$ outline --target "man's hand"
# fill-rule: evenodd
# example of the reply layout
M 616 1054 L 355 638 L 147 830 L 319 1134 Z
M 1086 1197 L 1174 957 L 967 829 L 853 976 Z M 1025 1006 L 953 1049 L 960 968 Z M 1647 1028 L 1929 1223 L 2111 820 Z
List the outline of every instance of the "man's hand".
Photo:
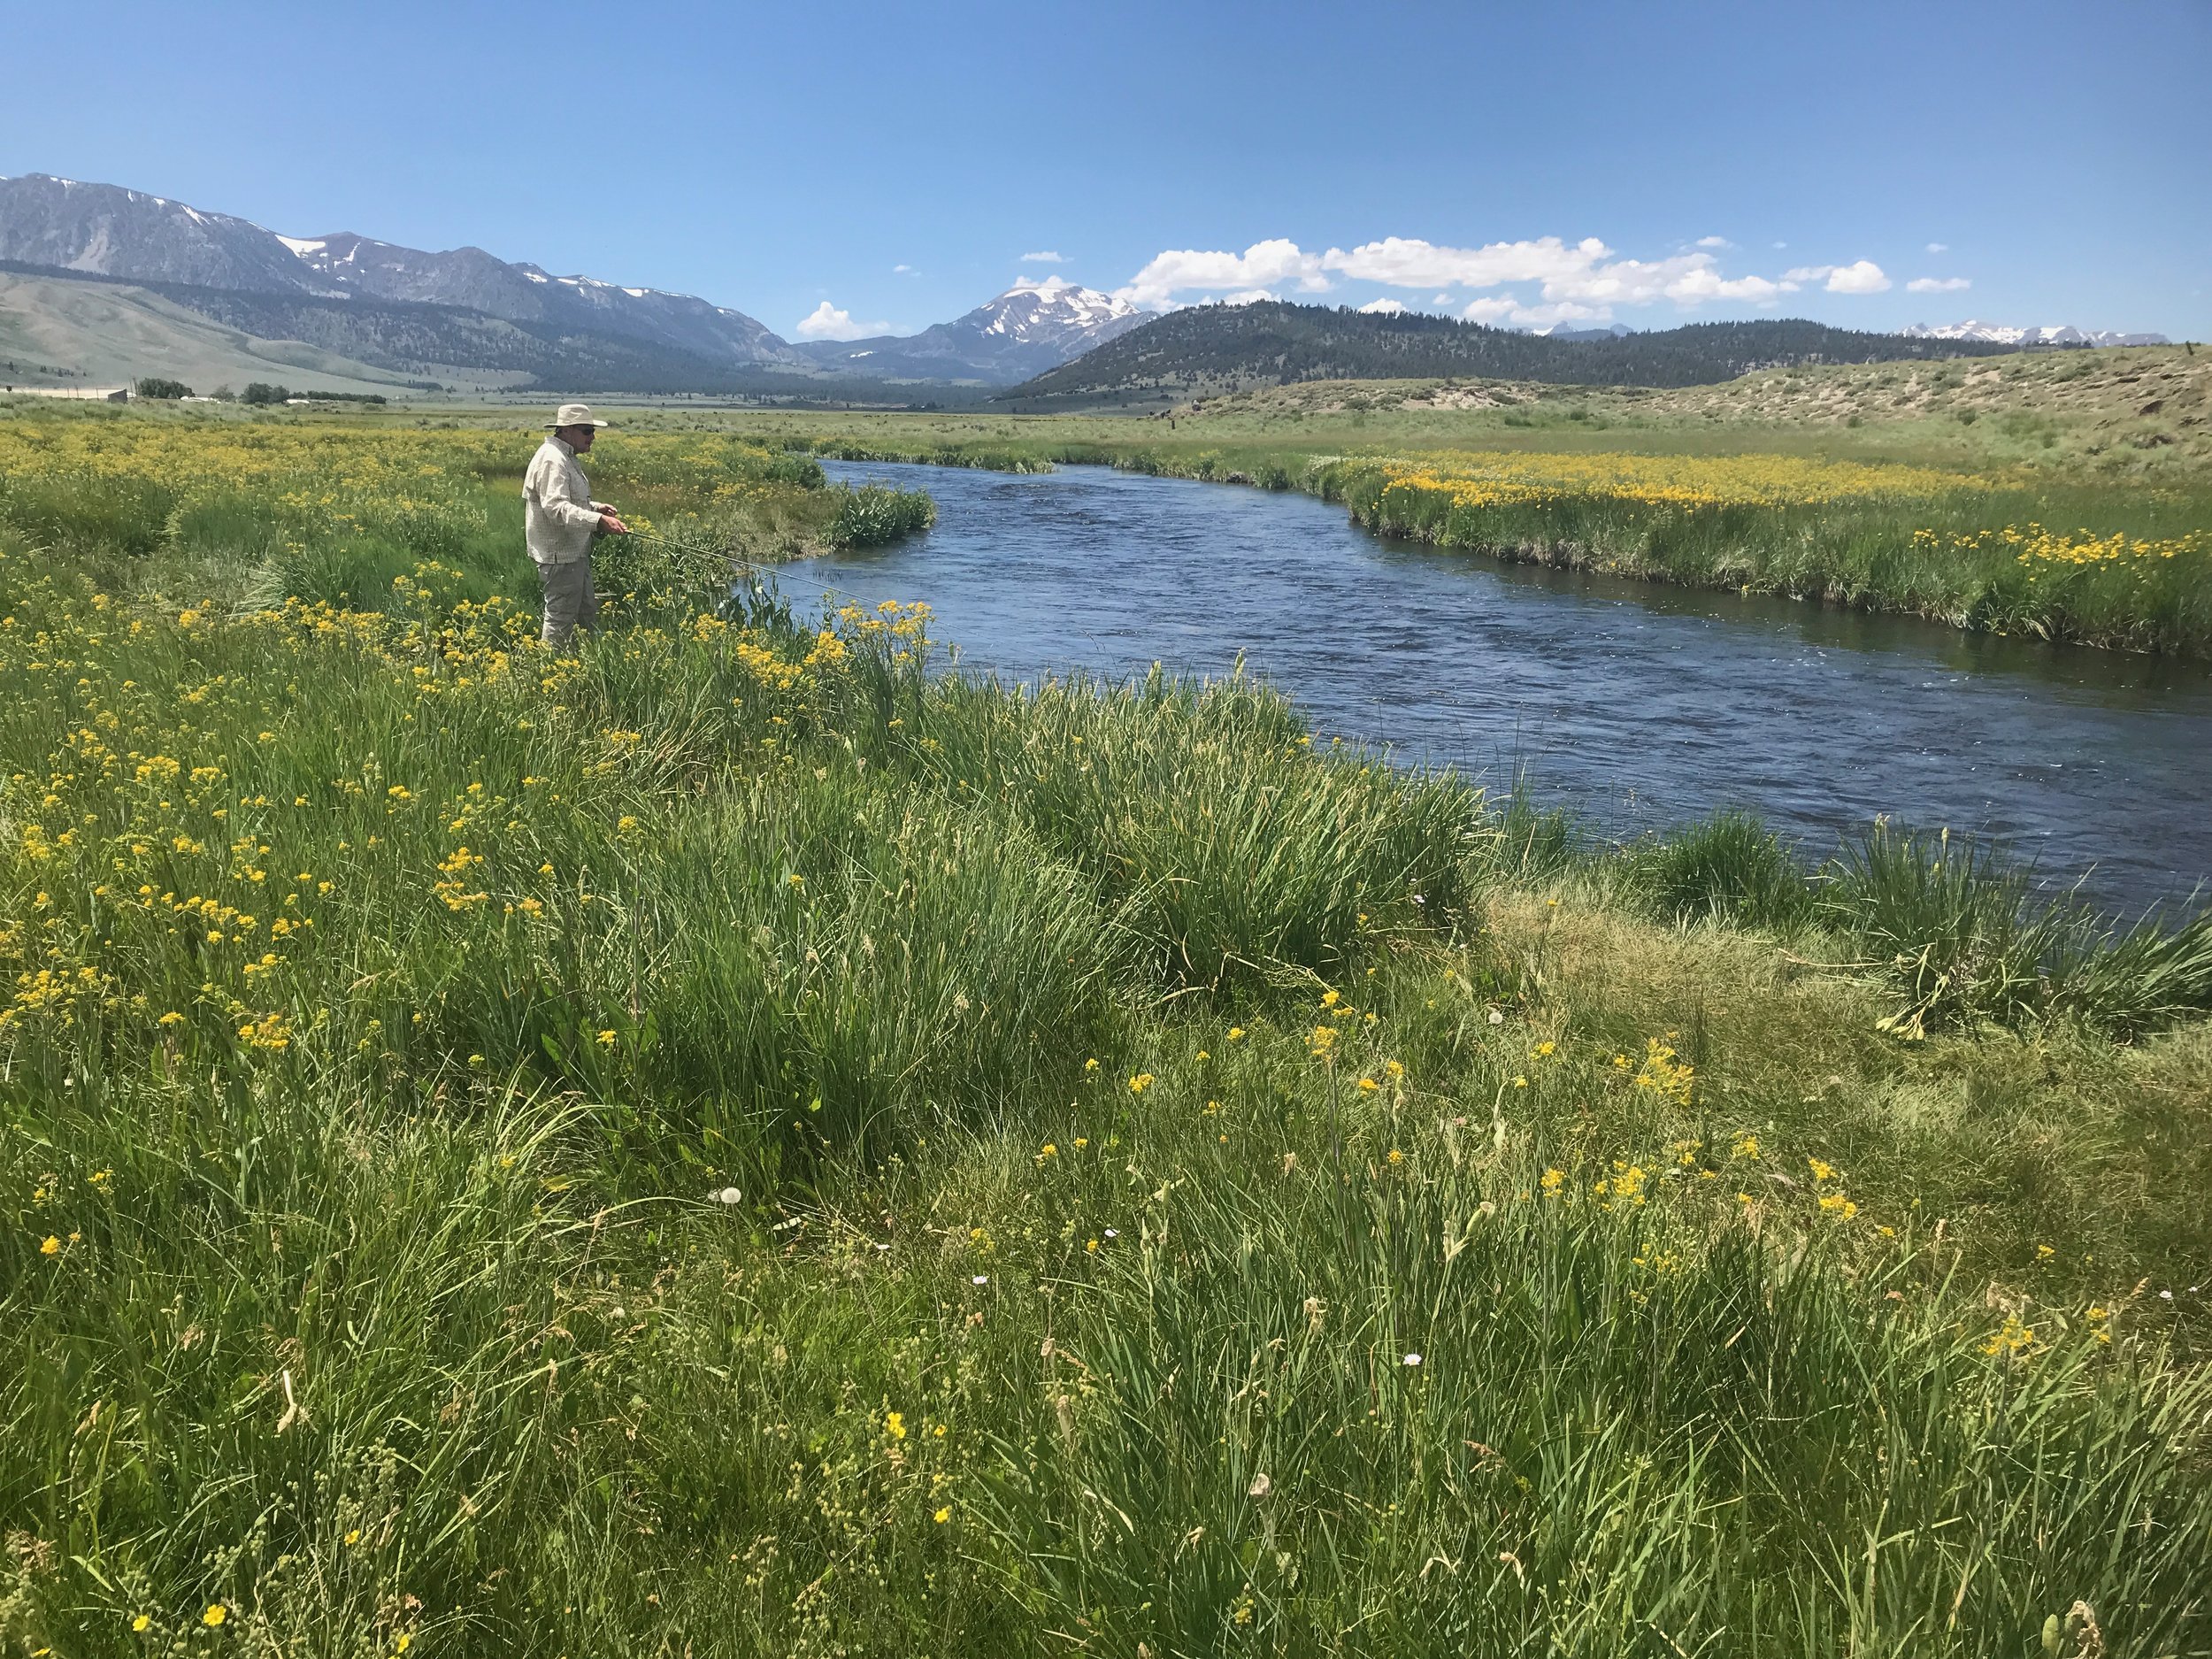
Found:
M 618 535 L 629 534 L 628 527 L 613 511 L 609 511 L 603 513 L 599 521 L 599 534 Z

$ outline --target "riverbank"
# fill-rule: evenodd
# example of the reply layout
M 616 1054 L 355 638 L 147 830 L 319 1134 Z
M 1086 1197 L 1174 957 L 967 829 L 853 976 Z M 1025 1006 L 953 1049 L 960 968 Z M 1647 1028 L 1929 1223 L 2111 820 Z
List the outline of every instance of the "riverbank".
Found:
M 926 618 L 904 609 L 809 619 L 634 572 L 608 635 L 569 659 L 542 654 L 472 495 L 363 479 L 381 559 L 408 534 L 441 550 L 346 601 L 270 589 L 303 503 L 232 494 L 227 526 L 86 483 L 66 536 L 0 533 L 0 745 L 11 758 L 0 865 L 9 1106 L 0 1151 L 7 1635 L 61 1652 L 306 1645 L 340 1629 L 381 1651 L 573 1652 L 717 1642 L 727 1653 L 1288 1649 L 1612 1650 L 1630 1627 L 1710 1654 L 1860 1644 L 1965 1655 L 2025 1646 L 2082 1602 L 2116 1651 L 2202 1646 L 2207 1384 L 2210 949 L 2198 931 L 2112 941 L 2008 895 L 2001 874 L 1947 843 L 1879 835 L 1812 879 L 1757 827 L 1732 821 L 1621 854 L 1533 810 L 1315 744 L 1282 701 L 1246 683 L 1005 690 L 932 675 Z M 715 523 L 763 548 L 795 526 L 772 449 L 702 462 L 641 446 L 633 478 L 662 522 Z M 352 542 L 325 519 L 310 575 Z

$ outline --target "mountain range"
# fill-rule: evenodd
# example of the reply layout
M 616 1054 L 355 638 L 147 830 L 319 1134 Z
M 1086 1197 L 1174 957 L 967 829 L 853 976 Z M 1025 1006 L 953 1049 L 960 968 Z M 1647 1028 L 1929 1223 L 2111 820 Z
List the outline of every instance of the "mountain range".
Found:
M 1985 342 L 2015 346 L 2104 347 L 2165 345 L 2172 342 L 2163 334 L 2080 329 L 2070 326 L 2017 326 L 1970 319 L 1954 324 L 1937 326 L 1915 323 L 1900 331 L 1905 337 Z
M 805 369 L 808 362 L 757 319 L 695 297 L 549 273 L 531 264 L 511 264 L 472 246 L 439 253 L 406 248 L 347 233 L 312 238 L 287 237 L 241 219 L 122 188 L 31 174 L 0 181 L 0 259 L 61 271 L 200 288 L 309 299 L 353 299 L 453 307 L 502 319 L 638 340 L 693 354 L 721 367 L 774 364 Z
M 1004 386 L 1029 378 L 1144 320 L 1127 303 L 1067 284 L 1019 285 L 961 318 L 909 338 L 793 345 L 746 313 L 695 297 L 503 260 L 478 247 L 430 252 L 346 232 L 314 236 L 283 235 L 246 219 L 125 188 L 36 174 L 0 180 L 0 269 L 42 280 L 12 286 L 1 300 L 51 304 L 56 280 L 104 282 L 110 308 L 147 296 L 228 329 L 247 353 L 282 365 L 303 347 L 343 359 L 357 380 L 400 378 L 605 391 L 745 390 L 827 394 L 849 382 L 911 381 Z M 18 319 L 13 334 L 36 342 L 56 337 Z M 131 321 L 142 332 L 153 326 L 143 305 Z

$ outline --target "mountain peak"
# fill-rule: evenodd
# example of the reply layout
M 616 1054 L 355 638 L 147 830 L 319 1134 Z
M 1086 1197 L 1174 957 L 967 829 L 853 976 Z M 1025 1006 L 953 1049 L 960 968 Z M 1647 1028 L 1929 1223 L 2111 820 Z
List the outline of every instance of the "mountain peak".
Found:
M 1100 343 L 1102 329 L 1123 332 L 1114 326 L 1141 316 L 1135 306 L 1109 295 L 1054 277 L 1040 281 L 1023 280 L 948 326 L 972 329 L 1021 344 L 1082 337 L 1090 344 Z

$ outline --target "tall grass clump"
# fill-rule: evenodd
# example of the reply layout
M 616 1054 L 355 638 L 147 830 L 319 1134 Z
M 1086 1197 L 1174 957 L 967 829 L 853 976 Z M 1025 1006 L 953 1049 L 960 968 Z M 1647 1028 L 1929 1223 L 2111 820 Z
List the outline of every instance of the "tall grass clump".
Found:
M 1834 966 L 1867 974 L 1898 1000 L 1884 1025 L 1910 1037 L 1924 1037 L 1933 1025 L 1988 1022 L 2023 1030 L 2070 1018 L 2124 1037 L 2212 1009 L 2212 914 L 2200 909 L 2174 921 L 2155 911 L 2128 926 L 2070 892 L 2047 895 L 2001 844 L 1970 835 L 1908 830 L 1881 819 L 1848 839 L 1830 861 L 1810 869 L 1756 817 L 1732 810 L 1623 852 L 1621 874 L 1628 889 L 1663 920 L 1704 921 L 1818 937 L 1822 949 L 1843 956 Z
M 1325 975 L 1348 966 L 1363 927 L 1425 925 L 1464 902 L 1467 858 L 1486 834 L 1477 795 L 1454 779 L 1394 774 L 1377 756 L 1310 757 L 1310 739 L 1280 697 L 1239 677 L 1202 687 L 1155 672 L 1141 683 L 1049 682 L 1033 692 L 987 681 L 949 685 L 911 757 L 926 774 L 957 795 L 1000 799 L 1050 846 L 1097 879 L 1170 989 L 1215 990 L 1256 983 L 1286 969 Z
M 1632 849 L 1630 858 L 1632 877 L 1659 916 L 1672 921 L 1710 920 L 1735 926 L 1786 929 L 1804 921 L 1812 905 L 1805 870 L 1778 836 L 1756 816 L 1732 808 L 1671 835 L 1647 849 Z
M 833 547 L 846 549 L 879 546 L 928 529 L 935 520 L 935 503 L 924 490 L 902 490 L 873 483 L 858 488 L 841 487 L 836 493 L 836 510 L 826 534 Z

